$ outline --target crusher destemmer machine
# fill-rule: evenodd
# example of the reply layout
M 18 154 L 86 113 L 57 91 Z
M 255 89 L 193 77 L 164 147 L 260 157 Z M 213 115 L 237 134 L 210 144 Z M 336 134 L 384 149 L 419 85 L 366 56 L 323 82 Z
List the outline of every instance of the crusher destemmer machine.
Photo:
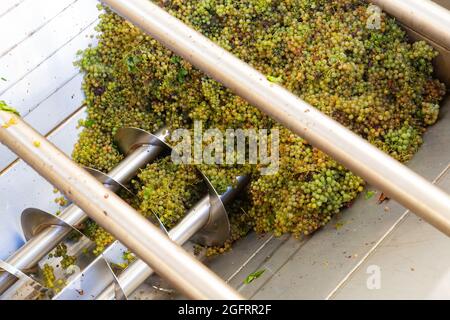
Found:
M 228 238 L 230 227 L 225 207 L 249 183 L 249 176 L 236 177 L 237 182 L 220 195 L 203 174 L 204 182 L 209 192 L 190 209 L 183 220 L 169 231 L 156 218 L 147 220 L 116 194 L 129 193 L 126 186 L 139 170 L 162 154 L 172 152 L 167 138 L 170 133 L 165 127 L 153 133 L 134 128 L 121 128 L 116 135 L 116 143 L 125 157 L 108 175 L 92 169 L 79 167 L 61 151 L 19 117 L 11 112 L 0 111 L 0 124 L 15 124 L 0 126 L 0 141 L 10 149 L 53 185 L 60 190 L 73 202 L 58 216 L 33 208 L 26 209 L 21 216 L 21 223 L 26 243 L 6 259 L 0 262 L 0 299 L 126 299 L 155 272 L 160 278 L 153 286 L 159 290 L 169 292 L 169 284 L 185 297 L 196 299 L 242 299 L 240 294 L 181 246 L 190 241 L 206 245 L 220 245 Z M 147 0 L 103 0 L 104 4 L 159 41 L 164 45 L 286 127 L 332 157 L 445 234 L 450 236 L 450 196 L 445 192 L 283 88 L 269 81 L 263 75 Z M 450 11 L 428 0 L 371 0 L 401 22 L 414 38 L 425 39 L 441 52 L 437 62 L 437 74 L 445 83 L 450 83 Z M 35 273 L 38 264 L 44 259 L 48 260 L 59 243 L 64 243 L 77 258 L 77 266 L 61 276 L 68 282 L 62 290 L 51 296 L 40 278 Z M 84 254 L 94 244 L 76 228 L 89 217 L 118 239 L 98 257 Z M 110 262 L 114 260 L 120 250 L 127 248 L 139 257 L 120 273 L 113 272 Z M 39 149 L 34 146 L 34 142 L 39 142 Z

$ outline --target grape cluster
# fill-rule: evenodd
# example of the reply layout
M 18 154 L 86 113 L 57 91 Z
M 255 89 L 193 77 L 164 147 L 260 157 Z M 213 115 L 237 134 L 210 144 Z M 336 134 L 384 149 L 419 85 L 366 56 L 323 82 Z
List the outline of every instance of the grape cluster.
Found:
M 230 249 L 234 242 L 248 234 L 255 226 L 255 221 L 253 217 L 248 213 L 250 209 L 251 205 L 247 194 L 245 193 L 239 196 L 226 206 L 227 214 L 228 212 L 231 227 L 229 239 L 221 246 L 207 247 L 205 252 L 206 256 L 212 256 L 223 253 Z M 200 246 L 196 247 L 197 251 L 203 248 Z
M 100 255 L 106 248 L 109 245 L 115 240 L 108 232 L 98 225 L 91 219 L 87 219 L 80 228 L 84 235 L 85 235 L 95 243 L 95 247 L 93 251 L 93 255 Z
M 50 296 L 54 294 L 54 293 L 58 293 L 65 285 L 65 281 L 62 279 L 57 279 L 54 273 L 54 268 L 48 264 L 44 264 L 43 268 L 41 269 L 42 275 L 43 283 L 46 288 L 50 289 L 50 292 L 46 293 Z
M 417 129 L 411 126 L 407 122 L 402 127 L 396 130 L 389 130 L 385 137 L 385 143 L 388 148 L 386 151 L 395 157 L 403 161 L 409 160 L 412 156 L 418 149 L 421 143 L 422 143 L 422 139 Z
M 432 76 L 432 61 L 437 55 L 436 51 L 423 41 L 411 43 L 403 29 L 391 18 L 382 13 L 380 28 L 366 28 L 370 16 L 366 2 L 359 0 L 248 0 L 240 1 L 218 0 L 157 0 L 157 4 L 264 74 L 269 80 L 280 84 L 313 106 L 400 161 L 408 161 L 420 146 L 425 129 L 438 120 L 440 102 L 445 93 L 445 86 Z M 236 176 L 245 173 L 252 174 L 252 182 L 239 208 L 231 209 L 232 237 L 224 248 L 211 248 L 211 252 L 221 252 L 235 240 L 253 229 L 259 232 L 272 232 L 276 235 L 290 233 L 299 236 L 312 233 L 329 221 L 331 216 L 351 203 L 363 188 L 364 182 L 341 165 L 280 125 L 141 31 L 111 11 L 100 7 L 103 11 L 100 16 L 98 45 L 83 51 L 77 64 L 85 74 L 83 86 L 88 117 L 79 124 L 85 127 L 74 149 L 73 158 L 80 163 L 108 172 L 123 158 L 112 141 L 114 134 L 122 126 L 135 126 L 152 132 L 166 124 L 172 129 L 183 128 L 191 129 L 195 120 L 202 120 L 204 128 L 232 129 L 259 128 L 280 130 L 280 166 L 276 175 L 260 176 L 258 166 L 200 165 L 202 170 L 221 192 L 232 183 Z M 201 178 L 190 166 L 175 166 L 166 159 L 161 159 L 143 169 L 132 184 L 138 195 L 137 209 L 146 216 L 156 214 L 169 228 L 182 218 L 186 209 L 198 198 L 196 186 Z M 98 253 L 113 239 L 102 229 L 97 227 L 93 233 Z
M 55 284 L 56 278 L 54 274 L 54 268 L 51 266 L 47 264 L 46 263 L 42 269 L 42 272 L 44 281 L 44 285 L 48 288 L 52 289 L 55 288 Z
M 56 248 L 54 253 L 54 257 L 58 257 L 62 258 L 60 262 L 62 269 L 66 269 L 70 266 L 75 264 L 77 260 L 75 256 L 72 256 L 68 255 L 67 251 L 67 247 L 64 243 L 60 243 Z

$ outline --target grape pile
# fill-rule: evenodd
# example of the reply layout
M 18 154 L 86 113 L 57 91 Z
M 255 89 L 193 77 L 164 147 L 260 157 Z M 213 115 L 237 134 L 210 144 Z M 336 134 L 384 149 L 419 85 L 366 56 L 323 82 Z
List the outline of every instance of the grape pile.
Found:
M 353 201 L 363 189 L 364 181 L 326 155 L 275 122 L 248 103 L 161 45 L 155 40 L 109 10 L 101 8 L 98 45 L 83 51 L 77 64 L 85 74 L 83 86 L 88 116 L 81 124 L 84 128 L 74 150 L 73 157 L 77 162 L 107 172 L 123 158 L 112 141 L 115 131 L 124 126 L 138 127 L 153 132 L 165 124 L 172 129 L 193 127 L 194 120 L 201 120 L 205 129 L 216 128 L 223 131 L 229 128 L 259 128 L 280 130 L 280 167 L 275 175 L 260 176 L 257 166 L 201 165 L 204 172 L 218 189 L 224 189 L 240 173 L 252 174 L 252 181 L 247 193 L 230 208 L 233 235 L 224 248 L 210 248 L 210 253 L 221 252 L 253 228 L 258 232 L 289 233 L 299 236 L 312 233 L 329 221 L 331 216 Z M 406 34 L 394 19 L 382 14 L 379 28 L 366 28 L 369 15 L 366 2 L 359 0 L 246 0 L 241 1 L 219 0 L 161 0 L 155 2 L 169 12 L 278 83 L 400 161 L 408 161 L 420 146 L 425 128 L 438 121 L 439 103 L 445 93 L 445 86 L 433 77 L 432 61 L 437 55 L 436 51 L 424 42 L 409 43 Z M 166 159 L 161 159 L 143 169 L 131 184 L 138 195 L 137 209 L 145 215 L 157 215 L 169 228 L 181 219 L 185 211 L 199 197 L 201 177 L 189 166 L 175 166 Z M 97 254 L 113 239 L 104 230 L 91 224 L 92 236 L 98 245 Z

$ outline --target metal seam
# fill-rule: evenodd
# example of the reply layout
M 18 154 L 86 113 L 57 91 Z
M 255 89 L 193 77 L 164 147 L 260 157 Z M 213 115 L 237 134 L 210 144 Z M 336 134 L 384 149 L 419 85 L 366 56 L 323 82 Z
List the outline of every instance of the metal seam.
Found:
M 377 250 L 380 246 L 397 228 L 405 219 L 411 211 L 407 209 L 397 220 L 385 233 L 360 260 L 342 279 L 336 286 L 335 288 L 331 290 L 329 294 L 325 298 L 325 300 L 329 300 L 333 298 L 337 293 L 350 279 L 360 268 Z M 448 164 L 446 168 L 431 182 L 435 184 L 448 172 L 450 168 L 450 164 Z M 420 216 L 419 218 L 423 220 Z

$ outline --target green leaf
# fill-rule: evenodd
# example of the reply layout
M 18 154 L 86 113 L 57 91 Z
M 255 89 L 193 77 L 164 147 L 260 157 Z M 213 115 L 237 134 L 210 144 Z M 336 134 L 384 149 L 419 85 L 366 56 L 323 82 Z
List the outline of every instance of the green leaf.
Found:
M 181 62 L 181 58 L 177 56 L 173 55 L 175 56 L 172 56 L 170 60 L 172 63 L 179 64 Z
M 376 193 L 375 191 L 367 191 L 365 195 L 365 199 L 368 200 L 372 198 Z
M 1 80 L 6 81 L 7 81 L 7 79 L 3 77 L 0 77 Z
M 261 270 L 259 270 L 248 275 L 246 279 L 244 281 L 245 284 L 249 284 L 250 283 L 261 276 L 265 271 L 265 269 Z
M 188 71 L 186 70 L 187 69 L 181 68 L 178 73 L 177 75 L 177 79 L 179 83 L 184 83 L 185 79 L 188 74 Z
M 18 111 L 11 107 L 6 104 L 5 101 L 1 100 L 0 101 L 0 110 L 10 112 L 15 114 L 19 116 L 20 116 L 20 113 Z
M 147 186 L 144 190 L 143 192 L 144 196 L 144 199 L 148 199 L 152 194 L 154 190 L 153 189 L 151 186 Z
M 129 72 L 134 73 L 137 71 L 138 71 L 137 65 L 139 64 L 141 60 L 140 57 L 136 56 L 128 56 L 126 60 L 126 62 L 127 68 Z
M 267 80 L 274 83 L 281 83 L 282 81 L 282 77 L 280 76 L 278 77 L 270 76 L 271 75 L 267 76 Z

